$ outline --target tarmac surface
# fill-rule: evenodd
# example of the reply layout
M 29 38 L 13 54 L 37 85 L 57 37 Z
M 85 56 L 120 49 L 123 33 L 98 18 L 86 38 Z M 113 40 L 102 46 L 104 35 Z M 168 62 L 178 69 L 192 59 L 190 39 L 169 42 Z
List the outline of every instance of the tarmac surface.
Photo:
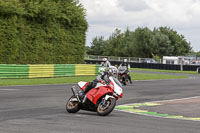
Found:
M 72 94 L 70 87 L 75 84 L 63 84 L 59 85 L 47 85 L 25 86 L 18 86 L 0 87 L 0 133 L 99 133 L 104 132 L 115 133 L 119 133 L 123 132 L 128 133 L 200 133 L 200 121 L 180 119 L 167 119 L 163 117 L 156 117 L 152 115 L 142 115 L 135 113 L 131 113 L 115 110 L 109 115 L 105 117 L 97 116 L 95 112 L 80 111 L 75 114 L 70 114 L 65 111 L 65 100 L 69 98 Z M 156 103 L 159 105 L 153 106 L 144 106 L 136 107 L 142 110 L 147 110 L 153 112 L 157 112 L 157 114 L 164 114 L 188 117 L 200 118 L 199 108 L 200 106 L 199 100 L 200 92 L 200 75 L 187 75 L 191 78 L 186 79 L 164 80 L 140 81 L 133 81 L 133 85 L 128 85 L 123 87 L 124 97 L 116 102 L 118 106 L 126 104 L 147 103 Z
M 194 118 L 194 120 L 196 120 L 200 121 L 200 96 L 196 96 L 198 97 L 191 97 L 185 98 L 175 99 L 160 101 L 154 101 L 150 103 L 155 103 L 155 105 L 151 106 L 148 105 L 148 106 L 143 105 L 135 108 L 143 110 L 150 112 L 153 112 L 157 114 L 167 114 L 171 116 L 180 116 L 186 118 Z M 194 79 L 198 80 L 200 79 L 200 75 L 183 74 L 169 73 L 165 73 L 163 74 L 175 75 L 184 75 L 189 77 L 189 79 Z M 164 73 L 162 72 L 146 72 L 146 73 L 151 73 L 162 74 Z M 143 71 L 134 71 L 136 72 L 145 73 L 145 72 Z M 200 90 L 200 85 L 199 88 Z
M 195 98 L 180 99 L 167 101 L 155 102 L 162 105 L 152 106 L 139 107 L 141 108 L 139 109 L 144 109 L 149 111 L 150 112 L 156 112 L 160 114 L 167 114 L 175 116 L 179 116 L 190 117 L 199 118 L 199 122 L 200 120 L 200 97 L 193 97 Z

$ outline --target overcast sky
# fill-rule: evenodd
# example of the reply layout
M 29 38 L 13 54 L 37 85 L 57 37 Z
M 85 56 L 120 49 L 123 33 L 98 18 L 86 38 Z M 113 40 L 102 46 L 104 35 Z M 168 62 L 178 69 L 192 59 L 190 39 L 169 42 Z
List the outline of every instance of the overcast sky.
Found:
M 83 5 L 86 10 L 87 15 L 86 17 L 89 24 L 89 28 L 87 34 L 87 40 L 86 45 L 89 46 L 93 38 L 97 36 L 103 36 L 107 39 L 114 31 L 116 28 L 120 29 L 124 32 L 127 27 L 132 31 L 139 27 L 147 27 L 151 29 L 155 27 L 165 26 L 170 27 L 177 31 L 180 34 L 184 35 L 187 41 L 191 43 L 194 51 L 200 51 L 200 0 L 79 0 Z

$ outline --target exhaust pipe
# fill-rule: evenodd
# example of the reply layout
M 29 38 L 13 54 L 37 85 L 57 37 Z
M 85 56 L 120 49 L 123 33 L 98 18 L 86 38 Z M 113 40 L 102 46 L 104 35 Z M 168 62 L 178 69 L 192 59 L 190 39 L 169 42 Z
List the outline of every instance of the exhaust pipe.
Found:
M 76 86 L 72 86 L 71 90 L 72 90 L 73 95 L 76 96 L 77 99 L 80 103 L 81 101 L 78 94 L 78 93 L 75 87 Z
M 72 90 L 73 95 L 76 96 L 76 90 L 75 86 L 72 86 L 71 90 Z

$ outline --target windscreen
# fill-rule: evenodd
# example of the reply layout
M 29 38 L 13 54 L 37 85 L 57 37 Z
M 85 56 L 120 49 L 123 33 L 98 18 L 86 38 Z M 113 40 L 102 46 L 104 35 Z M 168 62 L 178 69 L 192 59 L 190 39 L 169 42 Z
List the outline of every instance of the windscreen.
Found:
M 120 74 L 121 73 L 124 73 L 126 70 L 126 66 L 121 66 L 119 69 Z
M 114 76 L 113 78 L 114 82 L 121 88 L 122 88 L 122 86 L 118 79 L 117 80 Z

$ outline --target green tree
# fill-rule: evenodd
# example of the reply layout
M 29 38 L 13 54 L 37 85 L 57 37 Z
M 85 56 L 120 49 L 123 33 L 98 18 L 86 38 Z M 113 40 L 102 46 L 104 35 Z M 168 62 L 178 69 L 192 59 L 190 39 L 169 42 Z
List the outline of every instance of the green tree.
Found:
M 164 34 L 159 31 L 154 29 L 153 33 L 153 37 L 152 38 L 151 43 L 153 47 L 153 51 L 152 51 L 154 56 L 157 56 L 161 58 L 166 55 L 171 56 L 173 51 L 174 47 L 170 44 L 171 42 L 168 37 L 168 36 Z
M 105 44 L 105 48 L 104 55 L 111 56 L 118 56 L 121 51 L 120 50 L 123 37 L 123 33 L 122 35 L 121 30 L 117 29 L 112 33 L 112 34 L 107 41 L 106 46 Z
M 135 52 L 136 57 L 151 58 L 153 57 L 153 49 L 151 41 L 153 37 L 153 34 L 151 30 L 146 27 L 144 28 L 137 28 L 134 33 L 134 44 L 133 48 L 134 46 L 134 51 L 132 52 Z
M 200 57 L 200 51 L 198 51 L 197 53 L 196 51 L 196 56 L 199 57 Z
M 103 53 L 105 49 L 106 41 L 104 41 L 104 37 L 102 36 L 98 37 L 96 37 L 93 39 L 91 45 L 92 43 L 91 47 L 88 47 L 87 54 L 94 55 L 103 55 Z
M 179 35 L 176 31 L 170 28 L 166 27 L 161 27 L 157 29 L 159 30 L 157 31 L 159 31 L 164 34 L 167 35 L 171 43 L 170 43 L 172 47 L 174 47 L 172 52 L 171 55 L 176 56 L 181 55 L 185 55 L 190 52 L 192 48 L 191 49 L 190 43 L 188 43 L 183 35 Z
M 98 38 L 98 37 L 94 38 L 91 46 L 90 49 L 92 52 L 98 51 L 98 55 L 117 56 L 122 56 L 149 58 L 155 57 L 156 58 L 162 58 L 162 56 L 170 56 L 185 55 L 188 53 L 190 53 L 191 49 L 190 43 L 187 42 L 183 35 L 179 35 L 177 32 L 172 29 L 165 27 L 156 28 L 155 27 L 153 31 L 146 27 L 142 28 L 138 28 L 134 31 L 131 31 L 127 28 L 124 33 L 120 31 L 122 30 L 116 29 L 107 40 L 104 40 L 103 37 Z
M 133 52 L 134 50 L 134 44 L 135 46 L 134 39 L 134 32 L 131 31 L 127 28 L 123 34 L 123 38 L 121 43 L 121 47 L 120 49 L 122 53 L 122 54 L 119 55 L 121 56 L 128 57 L 132 57 L 136 56 L 135 52 Z

